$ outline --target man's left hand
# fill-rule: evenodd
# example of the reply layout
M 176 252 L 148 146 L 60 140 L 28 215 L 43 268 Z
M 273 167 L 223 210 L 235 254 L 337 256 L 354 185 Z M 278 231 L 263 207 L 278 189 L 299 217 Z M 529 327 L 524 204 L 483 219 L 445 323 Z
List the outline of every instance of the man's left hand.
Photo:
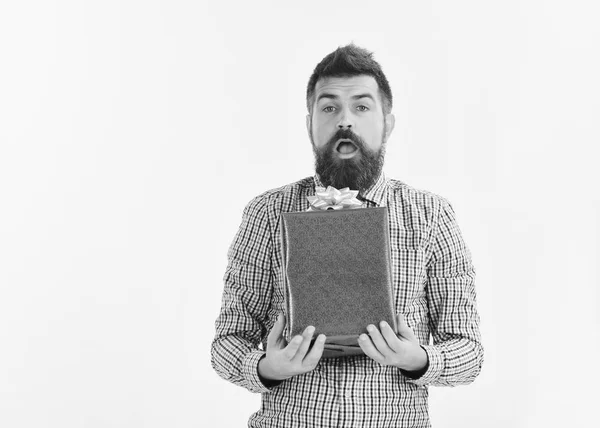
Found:
M 397 317 L 398 335 L 388 323 L 383 320 L 380 324 L 380 330 L 372 324 L 367 327 L 368 334 L 361 334 L 358 339 L 358 343 L 365 354 L 382 365 L 395 366 L 407 371 L 415 371 L 423 369 L 427 365 L 428 359 L 427 354 L 419 344 L 418 340 L 411 329 L 407 325 L 402 315 L 398 313 Z

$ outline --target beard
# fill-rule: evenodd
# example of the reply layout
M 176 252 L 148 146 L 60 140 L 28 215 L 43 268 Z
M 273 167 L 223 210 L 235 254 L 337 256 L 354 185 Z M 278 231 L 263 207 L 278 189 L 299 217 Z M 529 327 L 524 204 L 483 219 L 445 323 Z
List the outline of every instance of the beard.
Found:
M 382 143 L 378 151 L 374 151 L 368 148 L 363 139 L 348 129 L 339 129 L 322 148 L 316 148 L 311 132 L 310 136 L 315 157 L 315 170 L 324 186 L 332 186 L 338 189 L 348 187 L 352 190 L 359 190 L 359 194 L 364 195 L 376 182 L 381 172 L 384 163 L 385 151 L 385 141 L 382 137 Z M 340 159 L 334 153 L 336 144 L 339 139 L 350 139 L 360 152 L 357 156 L 347 159 Z

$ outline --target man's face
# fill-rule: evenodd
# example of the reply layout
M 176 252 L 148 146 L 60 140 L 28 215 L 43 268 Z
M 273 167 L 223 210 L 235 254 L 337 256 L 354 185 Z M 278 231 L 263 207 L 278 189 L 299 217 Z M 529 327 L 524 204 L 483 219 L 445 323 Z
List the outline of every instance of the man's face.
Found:
M 373 77 L 364 75 L 350 77 L 333 77 L 321 79 L 316 83 L 312 114 L 307 115 L 307 127 L 315 155 L 316 171 L 324 185 L 331 185 L 337 188 L 348 187 L 364 192 L 376 182 L 382 167 L 386 142 L 394 126 L 394 118 L 392 114 L 384 115 L 377 83 Z

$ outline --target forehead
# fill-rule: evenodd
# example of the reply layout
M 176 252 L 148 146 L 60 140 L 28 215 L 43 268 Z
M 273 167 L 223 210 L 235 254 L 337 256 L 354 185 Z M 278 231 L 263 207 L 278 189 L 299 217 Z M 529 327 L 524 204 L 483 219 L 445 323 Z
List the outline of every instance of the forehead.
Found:
M 364 75 L 358 75 L 360 76 L 344 77 L 327 77 L 318 80 L 315 87 L 315 94 L 317 98 L 322 93 L 330 93 L 335 94 L 341 97 L 354 95 L 358 93 L 370 93 L 376 100 L 379 89 L 377 82 L 372 76 Z

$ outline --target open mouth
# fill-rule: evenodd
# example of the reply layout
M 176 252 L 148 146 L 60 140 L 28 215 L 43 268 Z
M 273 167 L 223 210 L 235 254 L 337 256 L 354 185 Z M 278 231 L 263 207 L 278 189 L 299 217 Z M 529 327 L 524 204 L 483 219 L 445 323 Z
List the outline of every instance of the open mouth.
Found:
M 334 150 L 342 156 L 340 157 L 350 157 L 354 155 L 354 154 L 358 152 L 358 147 L 354 144 L 352 140 L 348 139 L 341 139 L 337 141 L 337 142 Z

